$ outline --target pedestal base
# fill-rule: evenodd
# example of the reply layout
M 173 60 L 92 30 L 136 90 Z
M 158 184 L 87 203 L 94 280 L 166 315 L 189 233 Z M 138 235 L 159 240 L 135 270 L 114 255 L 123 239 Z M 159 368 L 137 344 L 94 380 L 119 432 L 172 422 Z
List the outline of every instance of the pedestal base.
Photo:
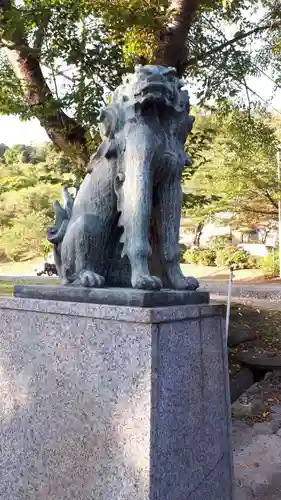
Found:
M 230 441 L 230 411 L 226 347 L 222 320 L 223 308 L 219 306 L 201 305 L 154 308 L 145 308 L 13 298 L 0 300 L 0 332 L 1 380 L 0 397 L 1 419 L 1 469 L 0 498 L 7 500 L 113 500 L 232 500 L 232 453 Z
M 97 304 L 143 307 L 161 307 L 209 303 L 209 292 L 204 291 L 171 290 L 165 289 L 158 291 L 141 290 L 128 288 L 88 288 L 77 286 L 35 285 L 29 285 L 22 284 L 14 286 L 14 297 L 39 299 L 46 300 L 54 300 L 72 302 L 83 302 Z

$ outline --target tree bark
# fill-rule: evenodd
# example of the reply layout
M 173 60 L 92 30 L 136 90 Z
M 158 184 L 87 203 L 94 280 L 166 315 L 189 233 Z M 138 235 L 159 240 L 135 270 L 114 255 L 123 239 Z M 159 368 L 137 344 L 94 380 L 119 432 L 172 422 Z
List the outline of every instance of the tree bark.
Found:
M 204 227 L 204 222 L 200 222 L 196 227 L 195 231 L 195 235 L 193 241 L 193 246 L 200 248 L 200 242 Z
M 10 0 L 0 0 L 0 13 L 1 19 L 0 24 L 2 44 L 5 48 L 8 59 L 15 74 L 20 82 L 24 98 L 29 107 L 34 108 L 34 114 L 39 120 L 41 125 L 45 130 L 52 142 L 60 149 L 70 156 L 74 156 L 80 167 L 85 167 L 89 159 L 86 136 L 86 130 L 60 108 L 59 104 L 53 96 L 40 67 L 39 54 L 28 45 L 23 29 L 19 25 L 16 31 L 9 29 L 9 24 L 10 20 L 13 15 L 13 9 Z
M 188 52 L 186 40 L 194 19 L 196 15 L 200 0 L 171 0 L 170 5 L 171 21 L 164 32 L 160 33 L 159 38 L 159 42 L 154 59 L 154 64 L 158 65 L 175 67 L 180 78 L 184 73 L 186 65 Z
M 166 66 L 172 66 L 176 68 L 179 76 L 183 76 L 186 68 L 196 65 L 199 62 L 233 44 L 250 36 L 264 31 L 277 29 L 281 27 L 281 21 L 279 20 L 272 22 L 266 23 L 262 26 L 258 26 L 247 32 L 243 32 L 238 34 L 231 39 L 219 45 L 214 47 L 208 51 L 201 53 L 192 58 L 188 58 L 188 45 L 187 40 L 188 34 L 200 5 L 200 0 L 171 0 L 170 7 L 171 21 L 164 32 L 160 32 L 158 46 L 155 53 L 154 62 L 156 64 Z

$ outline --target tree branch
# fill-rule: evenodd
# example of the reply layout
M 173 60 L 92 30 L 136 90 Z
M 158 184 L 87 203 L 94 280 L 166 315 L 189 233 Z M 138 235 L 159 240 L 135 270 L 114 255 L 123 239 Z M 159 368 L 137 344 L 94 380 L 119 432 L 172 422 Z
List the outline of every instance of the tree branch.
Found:
M 256 209 L 245 206 L 244 206 L 240 208 L 240 213 L 244 211 L 250 213 L 265 215 L 272 216 L 276 216 L 278 212 L 276 211 L 268 211 Z M 238 211 L 239 213 L 239 210 L 235 210 Z
M 14 43 L 9 40 L 6 40 L 2 38 L 0 41 L 0 47 L 6 49 L 14 50 L 19 49 L 24 53 L 27 55 L 29 54 L 35 56 L 35 57 L 39 56 L 40 52 L 38 49 L 25 45 L 17 43 Z
M 35 37 L 34 44 L 33 48 L 40 53 L 46 36 L 46 30 L 50 21 L 51 17 L 51 12 L 46 12 L 44 17 L 43 17 L 42 21 L 35 34 Z
M 72 77 L 68 75 L 67 75 L 65 71 L 59 70 L 60 71 L 56 71 L 56 75 L 58 76 L 62 76 L 63 77 L 67 80 L 71 82 L 73 84 L 75 79 L 73 78 L 75 77 Z
M 246 80 L 245 75 L 242 76 L 246 92 L 246 94 L 248 102 L 248 118 L 251 119 L 251 103 L 249 91 Z M 209 25 L 223 37 L 226 42 L 228 42 L 228 40 L 223 31 L 218 28 L 205 16 L 203 16 L 203 19 L 205 19 Z M 242 75 L 243 73 L 243 68 L 240 62 L 240 58 L 236 49 L 233 45 L 233 43 L 230 47 L 236 58 L 238 63 L 242 70 Z
M 46 131 L 49 137 L 56 146 L 70 156 L 75 156 L 81 166 L 85 167 L 89 158 L 86 136 L 86 130 L 60 108 L 59 103 L 53 96 L 51 91 L 44 77 L 40 66 L 39 59 L 29 47 L 25 37 L 23 28 L 18 25 L 16 30 L 10 29 L 10 22 L 13 15 L 13 9 L 10 0 L 0 0 L 0 28 L 3 33 L 1 40 L 6 49 L 6 54 L 13 70 L 21 85 L 22 90 L 26 103 L 35 110 L 34 114 L 39 120 L 41 125 Z
M 260 191 L 270 202 L 274 208 L 278 209 L 278 203 L 276 202 L 275 201 L 269 192 L 268 189 L 266 189 L 262 182 L 261 182 L 257 179 L 252 179 L 252 180 L 254 184 Z
M 278 209 L 278 203 L 276 202 L 275 201 L 267 190 L 266 192 L 265 190 L 264 194 L 266 197 L 271 203 L 274 207 L 274 208 Z
M 240 33 L 231 39 L 226 41 L 219 45 L 214 47 L 208 51 L 200 54 L 192 58 L 187 60 L 185 64 L 185 68 L 196 65 L 198 62 L 202 61 L 208 57 L 236 43 L 241 40 L 245 39 L 253 34 L 255 34 L 271 29 L 276 29 L 281 27 L 281 20 L 280 20 L 273 23 L 269 23 L 265 25 L 257 27 L 249 31 L 244 33 Z

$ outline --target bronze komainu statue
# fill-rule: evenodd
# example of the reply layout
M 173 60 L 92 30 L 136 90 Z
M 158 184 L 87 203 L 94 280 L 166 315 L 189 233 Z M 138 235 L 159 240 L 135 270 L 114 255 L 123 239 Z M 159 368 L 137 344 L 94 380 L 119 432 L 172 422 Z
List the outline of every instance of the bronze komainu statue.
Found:
M 179 232 L 182 200 L 181 173 L 184 166 L 190 162 L 184 150 L 186 138 L 192 128 L 194 118 L 189 115 L 190 107 L 188 92 L 182 89 L 184 83 L 179 80 L 174 69 L 155 66 L 137 66 L 133 75 L 129 75 L 122 85 L 114 92 L 111 102 L 102 112 L 100 129 L 102 143 L 88 165 L 87 174 L 74 200 L 64 188 L 64 207 L 55 201 L 56 222 L 54 227 L 48 230 L 47 239 L 53 243 L 56 262 L 60 276 L 65 284 L 78 284 L 89 287 L 116 286 L 131 286 L 135 288 L 155 290 L 161 288 L 186 289 L 195 290 L 198 286 L 197 280 L 183 276 L 180 267 Z

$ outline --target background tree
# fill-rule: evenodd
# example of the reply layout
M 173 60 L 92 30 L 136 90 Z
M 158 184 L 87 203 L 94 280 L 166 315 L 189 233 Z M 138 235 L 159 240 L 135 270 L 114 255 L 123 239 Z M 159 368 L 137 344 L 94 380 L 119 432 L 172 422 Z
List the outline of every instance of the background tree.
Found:
M 53 200 L 59 198 L 62 184 L 71 187 L 75 181 L 71 162 L 62 153 L 55 150 L 54 146 L 50 143 L 37 147 L 18 145 L 6 149 L 0 164 L 0 261 L 11 260 L 21 260 L 30 259 L 45 253 L 46 247 L 46 228 L 53 221 Z
M 0 148 L 0 219 L 2 254 L 9 258 L 20 258 L 20 247 L 14 244 L 22 240 L 22 257 L 37 255 L 44 248 L 45 228 L 52 218 L 51 205 L 54 198 L 58 197 L 61 183 L 72 185 L 83 175 L 83 169 L 98 142 L 97 119 L 100 109 L 107 101 L 109 93 L 120 83 L 124 73 L 131 70 L 136 62 L 176 66 L 179 76 L 185 76 L 188 86 L 197 85 L 199 101 L 203 102 L 211 97 L 216 100 L 217 107 L 237 98 L 243 85 L 250 94 L 245 78 L 247 74 L 258 75 L 270 65 L 275 80 L 280 67 L 280 2 L 275 0 L 230 0 L 113 0 L 106 2 L 98 0 L 28 0 L 20 1 L 0 0 L 0 112 L 4 114 L 18 114 L 23 120 L 36 116 L 54 144 L 38 148 L 20 145 L 10 149 L 2 144 Z M 274 213 L 279 188 L 267 174 L 267 158 L 272 158 L 274 146 L 269 139 L 273 118 L 262 116 L 270 121 L 269 128 L 254 127 L 255 134 L 251 133 L 252 124 L 245 121 L 245 113 L 233 113 L 227 118 L 212 114 L 200 117 L 200 110 L 196 110 L 198 118 L 196 127 L 188 142 L 189 151 L 195 163 L 182 174 L 185 190 L 184 214 L 197 218 L 196 236 L 197 240 L 204 221 L 219 210 L 240 206 L 239 214 L 244 217 L 250 205 L 249 216 Z M 242 161 L 247 136 L 252 153 L 262 146 L 258 165 L 264 171 L 254 169 L 250 151 L 247 160 Z M 250 199 L 242 198 L 243 189 L 234 191 L 232 179 L 237 178 L 242 186 L 245 179 L 252 183 Z M 262 145 L 266 137 L 267 151 Z M 235 154 L 240 159 L 237 164 Z
M 235 228 L 239 228 L 243 225 L 258 225 L 268 229 L 270 224 L 277 219 L 277 206 L 280 189 L 276 180 L 276 143 L 281 132 L 281 121 L 279 117 L 270 115 L 258 109 L 249 117 L 247 111 L 228 107 L 227 112 L 196 109 L 197 118 L 193 132 L 188 139 L 187 148 L 193 159 L 193 165 L 183 172 L 184 203 L 183 207 L 184 227 L 188 222 L 194 233 L 194 246 L 199 244 L 204 224 L 211 219 L 218 218 L 219 213 L 229 211 L 234 215 L 228 222 Z M 12 148 L 6 148 L 0 164 L 0 259 L 13 260 L 32 258 L 45 252 L 45 228 L 51 223 L 53 216 L 52 201 L 60 196 L 61 184 L 73 186 L 77 176 L 70 161 L 50 143 L 37 147 L 16 145 Z
M 212 129 L 212 147 L 207 147 L 202 152 L 205 156 L 205 161 L 199 165 L 191 179 L 185 181 L 185 191 L 198 198 L 199 202 L 192 202 L 185 207 L 185 214 L 191 217 L 206 219 L 222 212 L 230 212 L 234 214 L 231 223 L 235 228 L 246 224 L 259 225 L 267 225 L 278 218 L 278 200 L 281 194 L 280 186 L 278 185 L 276 169 L 276 148 L 280 131 L 280 120 L 258 109 L 249 119 L 248 113 L 235 108 L 226 115 L 218 113 L 209 113 L 197 120 L 196 126 L 199 130 L 203 128 Z
M 223 98 L 236 95 L 246 74 L 257 74 L 255 56 L 259 53 L 259 63 L 266 67 L 273 59 L 279 62 L 280 11 L 276 1 L 263 0 L 262 15 L 258 14 L 259 1 L 237 0 L 228 1 L 222 0 L 114 0 L 107 2 L 96 0 L 26 0 L 19 2 L 0 0 L 0 38 L 2 47 L 0 65 L 0 107 L 3 114 L 16 113 L 25 118 L 37 117 L 52 141 L 57 147 L 73 157 L 78 166 L 84 166 L 97 143 L 96 126 L 99 109 L 106 101 L 107 93 L 119 84 L 124 73 L 131 69 L 134 62 L 139 61 L 175 66 L 179 74 L 188 76 L 188 82 L 199 83 L 201 98 L 212 96 Z M 258 37 L 259 43 L 257 52 L 251 44 L 253 37 Z M 233 36 L 226 36 L 226 26 L 235 27 Z

